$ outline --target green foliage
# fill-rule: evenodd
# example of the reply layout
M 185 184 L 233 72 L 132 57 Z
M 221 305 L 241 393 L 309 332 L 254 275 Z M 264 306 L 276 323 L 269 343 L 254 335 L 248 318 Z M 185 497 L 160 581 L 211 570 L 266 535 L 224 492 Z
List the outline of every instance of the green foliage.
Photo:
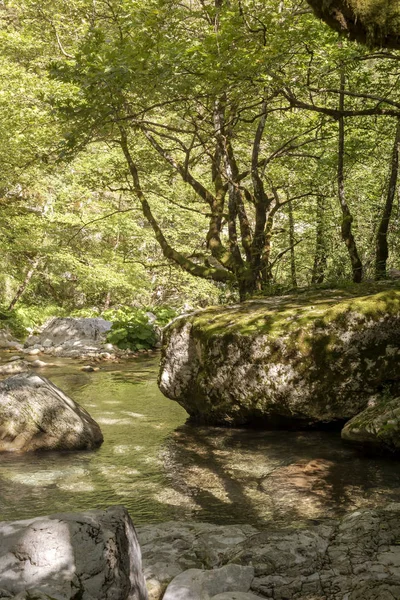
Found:
M 0 328 L 5 327 L 9 329 L 18 339 L 24 339 L 42 325 L 46 320 L 56 316 L 66 316 L 66 311 L 56 305 L 36 306 L 31 306 L 21 305 L 11 311 L 4 309 L 0 309 Z
M 139 309 L 129 310 L 120 309 L 113 313 L 107 312 L 103 315 L 107 318 L 110 318 L 113 322 L 112 328 L 107 337 L 107 341 L 115 345 L 119 348 L 125 350 L 125 349 L 138 350 L 149 349 L 155 346 L 157 339 L 154 325 L 150 323 L 145 311 Z
M 164 326 L 177 315 L 176 311 L 168 307 L 157 307 L 145 309 L 132 309 L 126 308 L 122 309 L 105 311 L 102 316 L 107 319 L 113 322 L 112 328 L 107 337 L 107 341 L 116 345 L 121 349 L 141 350 L 153 348 L 157 341 L 157 333 L 156 329 Z M 157 319 L 152 319 L 153 314 Z

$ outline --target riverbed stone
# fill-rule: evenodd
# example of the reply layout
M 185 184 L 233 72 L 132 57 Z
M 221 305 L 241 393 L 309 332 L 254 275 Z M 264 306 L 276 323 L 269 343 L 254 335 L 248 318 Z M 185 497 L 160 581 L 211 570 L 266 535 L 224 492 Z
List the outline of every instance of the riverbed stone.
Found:
M 400 382 L 400 288 L 394 284 L 392 288 L 377 292 L 375 288 L 361 288 L 362 292 L 348 291 L 324 291 L 250 301 L 234 306 L 211 308 L 178 318 L 166 327 L 159 380 L 160 389 L 165 395 L 181 404 L 193 419 L 201 423 L 234 426 L 246 424 L 269 427 L 299 427 L 348 420 L 366 408 L 369 398 L 388 382 Z
M 184 572 L 177 576 L 169 585 L 162 600 L 202 600 L 206 600 L 224 592 L 248 592 L 254 576 L 254 569 L 250 566 L 230 565 L 212 570 L 191 569 Z
M 257 529 L 249 525 L 235 525 L 217 526 L 207 523 L 177 522 L 167 522 L 153 525 L 138 526 L 137 530 L 142 550 L 144 572 L 148 587 L 150 600 L 159 600 L 168 585 L 177 575 L 189 569 L 208 569 L 222 566 L 221 562 L 222 558 L 228 550 L 243 541 L 249 536 L 257 533 Z
M 31 366 L 29 362 L 18 357 L 18 360 L 14 360 L 3 365 L 0 365 L 0 375 L 9 375 L 21 373 L 27 370 Z
M 0 524 L 0 584 L 4 590 L 21 599 L 36 600 L 37 596 L 27 590 L 35 589 L 41 599 L 47 595 L 56 600 L 75 600 L 79 597 L 83 600 L 148 600 L 142 570 L 140 549 L 133 524 L 126 510 L 122 507 L 113 507 L 105 510 L 89 511 L 76 514 L 60 514 L 28 520 Z
M 48 379 L 33 373 L 25 372 L 6 379 L 0 383 L 0 451 L 14 451 L 23 452 L 41 450 L 87 450 L 94 449 L 102 443 L 103 437 L 99 426 L 92 418 L 88 412 L 66 395 Z
M 383 452 L 396 453 L 400 452 L 400 397 L 395 398 L 378 396 L 370 400 L 368 407 L 360 413 L 347 422 L 341 433 L 342 437 L 345 441 L 360 445 L 375 450 Z
M 185 589 L 193 590 L 189 600 L 198 600 L 199 593 L 206 593 L 201 583 L 204 572 L 215 573 L 224 566 L 234 564 L 255 569 L 249 592 L 257 597 L 280 600 L 393 600 L 400 597 L 397 592 L 400 585 L 400 504 L 392 504 L 379 510 L 358 510 L 338 520 L 330 520 L 311 526 L 296 528 L 280 527 L 271 525 L 262 530 L 246 526 L 221 526 L 202 523 L 168 523 L 138 527 L 138 537 L 142 548 L 144 572 L 152 576 L 150 600 L 161 600 L 166 584 L 174 578 L 175 584 L 169 590 L 178 589 L 175 585 L 178 581 L 197 582 L 198 586 L 195 591 L 188 585 Z M 232 599 L 240 590 L 231 590 Z M 185 578 L 178 576 L 186 570 Z M 211 551 L 215 542 L 217 551 Z M 154 584 L 156 580 L 159 585 L 158 590 Z

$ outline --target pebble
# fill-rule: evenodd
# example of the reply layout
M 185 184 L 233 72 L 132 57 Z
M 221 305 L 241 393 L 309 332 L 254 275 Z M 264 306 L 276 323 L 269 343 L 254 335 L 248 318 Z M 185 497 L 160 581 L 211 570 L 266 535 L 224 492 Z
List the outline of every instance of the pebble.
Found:
M 38 359 L 32 362 L 31 365 L 34 368 L 42 368 L 48 366 L 49 366 L 49 364 L 45 362 Z

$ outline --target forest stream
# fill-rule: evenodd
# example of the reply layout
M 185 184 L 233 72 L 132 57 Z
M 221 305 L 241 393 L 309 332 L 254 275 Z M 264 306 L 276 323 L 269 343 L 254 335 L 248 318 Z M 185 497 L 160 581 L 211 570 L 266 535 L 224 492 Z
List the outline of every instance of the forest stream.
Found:
M 339 432 L 304 431 L 300 432 L 276 432 L 200 427 L 185 424 L 187 415 L 179 405 L 163 397 L 157 386 L 158 359 L 146 356 L 129 362 L 103 363 L 97 373 L 82 372 L 80 362 L 70 359 L 51 359 L 56 365 L 39 371 L 88 410 L 101 426 L 105 442 L 96 452 L 11 454 L 2 453 L 0 465 L 0 520 L 12 520 L 59 512 L 80 511 L 122 504 L 126 506 L 136 524 L 151 523 L 172 520 L 195 520 L 224 524 L 236 522 L 262 525 L 272 521 L 284 524 L 298 524 L 341 515 L 356 508 L 380 506 L 389 502 L 400 502 L 400 472 L 397 462 L 381 458 L 369 458 L 342 444 Z M 10 355 L 2 353 L 0 362 L 7 361 Z

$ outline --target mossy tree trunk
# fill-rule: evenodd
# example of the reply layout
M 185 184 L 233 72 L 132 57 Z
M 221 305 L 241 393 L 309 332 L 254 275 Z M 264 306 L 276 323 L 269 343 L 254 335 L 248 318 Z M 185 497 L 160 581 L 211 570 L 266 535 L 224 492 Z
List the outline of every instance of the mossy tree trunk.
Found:
M 20 286 L 18 288 L 13 298 L 8 307 L 8 311 L 13 310 L 18 302 L 21 298 L 25 292 L 34 275 L 38 268 L 40 263 L 41 257 L 37 256 L 32 260 L 24 279 Z
M 323 283 L 325 276 L 325 271 L 327 263 L 327 257 L 325 235 L 326 235 L 324 214 L 325 208 L 325 198 L 322 196 L 317 196 L 316 234 L 315 249 L 311 284 L 318 284 Z
M 388 187 L 384 209 L 378 229 L 376 238 L 375 279 L 382 279 L 386 278 L 386 274 L 387 260 L 389 256 L 388 239 L 388 232 L 390 220 L 392 213 L 398 179 L 400 142 L 400 119 L 398 119 L 396 129 L 394 145 L 393 146 Z
M 343 113 L 344 109 L 345 89 L 345 75 L 342 69 L 340 84 L 339 111 L 340 111 L 339 124 L 338 149 L 338 167 L 337 172 L 338 192 L 338 196 L 342 214 L 341 233 L 349 254 L 352 270 L 352 278 L 355 283 L 360 283 L 362 280 L 363 269 L 352 230 L 353 217 L 347 202 L 345 193 L 344 176 L 345 137 L 345 127 Z

